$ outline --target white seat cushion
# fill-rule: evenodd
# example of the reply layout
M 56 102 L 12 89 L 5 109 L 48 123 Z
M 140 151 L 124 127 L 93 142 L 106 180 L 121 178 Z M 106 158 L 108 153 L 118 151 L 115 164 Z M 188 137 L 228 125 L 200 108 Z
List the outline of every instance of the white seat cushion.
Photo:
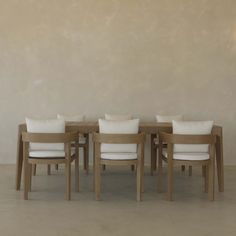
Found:
M 207 153 L 189 153 L 186 152 L 182 153 L 174 153 L 173 155 L 173 159 L 178 160 L 186 160 L 195 161 L 208 160 L 209 158 L 209 154 Z M 167 159 L 167 150 L 163 150 L 163 154 Z
M 156 115 L 156 121 L 161 123 L 168 122 L 172 122 L 173 120 L 178 121 L 183 121 L 183 115 Z
M 193 135 L 204 135 L 211 134 L 212 129 L 213 125 L 213 121 L 172 121 L 173 127 L 173 134 Z M 180 152 L 180 153 L 184 152 L 191 153 L 197 152 L 204 153 L 208 153 L 209 145 L 205 144 L 175 144 L 174 147 L 174 153 Z
M 38 150 L 31 151 L 30 149 L 29 153 L 29 157 L 40 158 L 55 158 L 59 157 L 61 158 L 65 158 L 65 151 L 51 150 L 45 151 L 47 150 L 41 151 L 43 150 L 36 151 Z M 75 154 L 75 150 L 73 147 L 71 151 L 71 156 Z
M 65 133 L 65 121 L 60 119 L 44 120 L 38 120 L 34 119 L 26 118 L 27 132 L 34 133 Z M 32 151 L 35 150 L 54 150 L 63 151 L 64 149 L 64 144 L 62 143 L 30 143 L 30 148 Z
M 100 133 L 107 134 L 137 134 L 139 129 L 139 119 L 130 120 L 124 121 L 111 121 L 99 119 L 99 129 Z M 109 153 L 136 153 L 137 151 L 137 145 L 135 144 L 103 144 L 105 143 L 101 144 L 101 152 L 104 153 L 108 152 Z
M 105 120 L 116 121 L 120 121 L 131 120 L 132 118 L 132 116 L 130 115 L 117 115 L 105 114 Z
M 67 122 L 80 122 L 84 121 L 84 117 L 85 119 L 84 115 L 78 115 L 80 114 L 76 115 L 67 116 L 59 114 L 57 116 L 58 119 L 62 119 Z
M 137 153 L 101 153 L 101 159 L 114 160 L 133 160 L 137 159 Z

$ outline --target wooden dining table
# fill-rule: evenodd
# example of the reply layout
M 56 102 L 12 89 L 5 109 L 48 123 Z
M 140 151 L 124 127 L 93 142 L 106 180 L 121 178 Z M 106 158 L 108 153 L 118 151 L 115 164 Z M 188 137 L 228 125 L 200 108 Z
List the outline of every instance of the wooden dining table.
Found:
M 214 126 L 211 133 L 216 136 L 216 168 L 218 183 L 218 188 L 219 192 L 224 192 L 224 174 L 223 151 L 223 130 L 221 126 L 215 125 Z M 16 170 L 16 190 L 20 190 L 22 172 L 23 162 L 23 151 L 22 132 L 27 132 L 26 124 L 20 124 L 18 127 L 17 155 Z M 143 132 L 148 135 L 151 135 L 151 150 L 152 150 L 152 146 L 154 142 L 153 138 L 154 139 L 159 132 L 172 132 L 172 123 L 144 122 L 140 122 L 140 132 Z M 78 132 L 84 134 L 91 134 L 94 132 L 98 132 L 99 128 L 98 126 L 98 122 L 66 122 L 66 132 L 73 131 Z M 155 155 L 152 151 L 151 155 Z

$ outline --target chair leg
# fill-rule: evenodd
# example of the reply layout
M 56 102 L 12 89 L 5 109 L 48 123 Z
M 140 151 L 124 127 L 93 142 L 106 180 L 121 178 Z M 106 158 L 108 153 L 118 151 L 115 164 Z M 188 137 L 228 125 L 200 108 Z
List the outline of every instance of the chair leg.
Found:
M 156 170 L 156 164 L 157 152 L 157 148 L 154 143 L 154 139 L 156 136 L 155 134 L 151 134 L 151 163 L 150 168 L 151 166 L 150 170 L 150 174 L 153 175 L 154 170 Z
M 80 185 L 79 176 L 79 161 L 77 157 L 75 160 L 75 191 L 78 191 L 79 193 L 79 183 Z
M 206 166 L 202 166 L 202 176 L 205 177 L 206 175 Z
M 173 164 L 171 160 L 168 164 L 168 178 L 167 176 L 168 180 L 167 193 L 167 200 L 172 201 L 173 199 L 172 200 L 173 190 Z
M 157 186 L 158 192 L 161 192 L 162 190 L 162 170 L 163 166 L 162 168 L 163 163 L 162 162 L 162 158 L 160 157 L 158 157 L 158 175 Z
M 27 161 L 24 161 L 24 200 L 28 200 L 29 182 L 29 165 Z
M 151 165 L 150 172 L 151 176 L 153 176 L 154 168 L 154 158 L 152 153 L 151 155 L 151 162 L 150 167 Z
M 83 147 L 83 168 L 86 173 L 87 173 L 86 159 L 86 147 Z
M 58 172 L 59 166 L 57 163 L 55 166 L 55 170 L 57 170 Z
M 99 160 L 98 161 L 96 157 L 95 160 L 95 192 L 96 200 L 98 201 L 100 200 L 101 190 L 101 169 L 100 165 Z
M 86 174 L 90 173 L 89 172 L 89 148 L 88 145 L 85 149 L 85 154 L 84 152 L 86 167 Z
M 66 175 L 65 173 L 66 177 L 66 200 L 71 200 L 71 163 L 68 159 L 66 163 L 66 169 L 65 167 Z
M 210 160 L 210 163 L 208 169 L 209 167 L 209 172 L 208 177 L 209 175 L 208 190 L 208 197 L 210 201 L 214 201 L 214 161 Z
M 192 176 L 192 166 L 189 166 L 189 176 Z
M 93 143 L 93 190 L 95 193 L 95 146 Z
M 142 185 L 142 179 L 141 175 L 142 177 L 141 163 L 138 163 L 137 168 L 137 175 L 136 173 L 137 179 L 137 201 L 141 201 L 142 199 L 141 200 Z
M 88 148 L 87 147 L 83 147 L 84 161 L 84 170 L 87 175 L 89 171 L 88 161 L 89 157 L 88 156 Z
M 28 187 L 29 191 L 31 191 L 32 185 L 32 164 L 29 164 L 29 189 Z
M 156 170 L 157 164 L 156 162 L 157 156 L 156 148 L 154 147 L 152 147 L 151 150 L 151 173 L 150 171 L 152 177 L 154 172 Z
M 84 165 L 84 169 L 87 175 L 89 172 L 89 135 L 87 134 L 85 134 L 86 140 L 85 146 L 83 146 L 83 157 Z
M 157 148 L 154 147 L 153 152 L 153 166 L 154 164 L 153 169 L 155 172 L 157 169 Z
M 47 165 L 47 174 L 50 175 L 51 175 L 51 165 Z
M 32 173 L 34 177 L 36 174 L 36 169 L 37 165 L 35 164 L 33 164 Z
M 208 184 L 209 176 L 209 170 L 208 166 L 202 166 L 203 177 L 205 181 L 203 182 L 205 182 L 204 186 L 204 190 L 207 194 L 208 192 L 208 188 L 209 182 Z
M 141 164 L 141 194 L 144 193 L 144 159 L 143 157 Z M 141 196 L 141 201 L 142 199 L 142 194 Z
M 101 175 L 100 166 L 96 166 L 95 169 L 95 188 L 96 200 L 99 201 L 101 196 Z

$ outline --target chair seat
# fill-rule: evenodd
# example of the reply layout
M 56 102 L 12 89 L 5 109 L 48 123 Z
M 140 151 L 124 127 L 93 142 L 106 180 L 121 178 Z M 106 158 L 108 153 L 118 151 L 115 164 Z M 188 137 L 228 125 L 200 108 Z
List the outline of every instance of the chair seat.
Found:
M 64 151 L 56 150 L 35 150 L 33 151 L 29 151 L 29 158 L 65 158 L 65 153 Z M 76 149 L 72 148 L 71 153 L 71 155 L 74 155 L 75 154 L 75 150 Z
M 137 153 L 101 153 L 101 159 L 112 160 L 134 160 L 138 158 L 138 157 Z
M 195 161 L 208 160 L 209 158 L 209 154 L 207 153 L 174 153 L 173 155 L 173 159 L 178 160 L 188 160 L 186 161 L 190 160 Z M 163 154 L 167 159 L 167 150 L 163 150 Z

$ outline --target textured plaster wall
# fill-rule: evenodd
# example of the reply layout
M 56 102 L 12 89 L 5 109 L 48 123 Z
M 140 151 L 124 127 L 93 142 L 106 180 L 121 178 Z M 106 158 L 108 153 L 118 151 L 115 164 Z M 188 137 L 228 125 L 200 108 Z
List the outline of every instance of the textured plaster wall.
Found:
M 119 114 L 130 113 L 144 120 L 153 120 L 156 113 L 184 114 L 187 119 L 212 119 L 224 127 L 224 148 L 226 164 L 236 164 L 236 102 L 236 0 L 68 0 L 0 0 L 0 163 L 15 163 L 17 125 L 24 121 L 25 116 L 48 118 L 53 117 L 59 112 L 67 114 L 83 113 L 91 120 L 101 117 L 106 112 Z

